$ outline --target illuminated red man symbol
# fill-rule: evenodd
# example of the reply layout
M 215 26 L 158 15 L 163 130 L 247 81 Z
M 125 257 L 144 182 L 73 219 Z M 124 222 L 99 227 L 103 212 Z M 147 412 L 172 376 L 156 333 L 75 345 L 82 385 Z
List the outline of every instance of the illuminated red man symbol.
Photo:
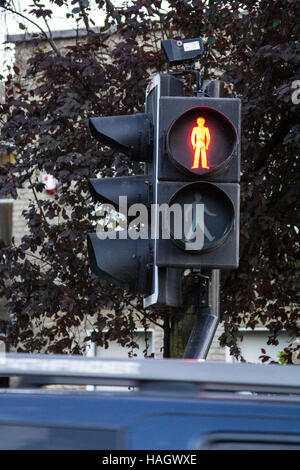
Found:
M 201 168 L 205 169 L 209 169 L 207 161 L 207 156 L 206 152 L 210 144 L 210 133 L 208 128 L 204 126 L 205 119 L 200 116 L 197 120 L 197 125 L 193 128 L 191 136 L 191 143 L 195 151 L 194 156 L 194 161 L 192 169 L 198 169 L 199 167 L 200 155 L 201 157 Z

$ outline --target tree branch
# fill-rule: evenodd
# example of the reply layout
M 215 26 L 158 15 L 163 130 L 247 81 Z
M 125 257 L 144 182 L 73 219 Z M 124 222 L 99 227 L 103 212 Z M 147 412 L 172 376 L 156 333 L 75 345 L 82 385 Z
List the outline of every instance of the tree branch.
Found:
M 43 218 L 45 223 L 46 223 L 48 227 L 49 225 L 47 221 L 46 217 L 42 208 L 40 204 L 40 202 L 36 194 L 35 188 L 34 188 L 30 177 L 29 176 L 29 180 L 31 187 L 36 203 L 40 211 L 40 213 Z
M 254 164 L 254 169 L 257 171 L 263 167 L 278 144 L 282 143 L 283 140 L 290 130 L 298 121 L 296 115 L 292 114 L 293 115 L 286 115 L 282 116 L 278 127 L 263 148 L 259 155 Z
M 121 19 L 121 16 L 119 12 L 116 8 L 112 3 L 110 0 L 105 0 L 107 11 L 112 17 L 118 21 L 122 20 Z
M 44 37 L 49 43 L 54 51 L 59 55 L 61 55 L 60 51 L 57 48 L 53 40 L 51 31 L 50 30 L 49 26 L 48 26 L 50 33 L 50 38 L 47 34 L 38 24 L 31 19 L 20 12 L 11 8 L 7 6 L 2 7 L 5 11 L 9 11 L 14 14 L 24 19 L 32 24 L 41 31 L 41 32 Z
M 151 323 L 162 328 L 164 326 L 155 321 L 149 316 L 144 312 L 143 312 L 135 306 L 130 302 L 128 302 L 129 305 L 133 307 L 137 315 L 139 314 L 143 316 L 148 319 Z
M 43 17 L 44 21 L 49 33 L 49 39 L 46 33 L 45 34 L 51 46 L 56 53 L 60 56 L 61 56 L 61 54 L 54 41 L 53 38 L 52 32 L 49 26 L 48 22 L 45 17 Z M 36 0 L 33 0 L 35 6 L 37 6 L 36 4 Z
M 89 25 L 89 20 L 84 7 L 82 3 L 82 0 L 79 0 L 79 5 L 83 19 L 83 20 L 88 34 L 94 33 L 93 32 Z

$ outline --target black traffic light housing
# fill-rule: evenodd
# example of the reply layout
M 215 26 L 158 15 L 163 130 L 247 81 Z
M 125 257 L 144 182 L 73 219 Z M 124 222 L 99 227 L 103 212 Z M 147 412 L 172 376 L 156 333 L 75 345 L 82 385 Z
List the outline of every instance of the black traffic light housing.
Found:
M 240 99 L 210 97 L 198 91 L 195 96 L 184 96 L 183 81 L 170 74 L 157 74 L 149 84 L 146 93 L 145 112 L 134 115 L 90 118 L 90 127 L 92 135 L 103 144 L 125 153 L 133 160 L 145 163 L 145 174 L 118 178 L 90 179 L 90 190 L 95 202 L 106 203 L 126 214 L 119 206 L 119 196 L 127 196 L 127 205 L 142 204 L 149 210 L 149 225 L 148 238 L 138 237 L 139 228 L 128 225 L 128 230 L 110 232 L 105 240 L 93 233 L 88 235 L 88 248 L 91 270 L 96 275 L 135 293 L 141 293 L 147 296 L 144 300 L 145 307 L 158 304 L 176 306 L 181 304 L 181 274 L 183 269 L 228 269 L 238 267 L 240 152 Z M 165 220 L 161 215 L 161 206 L 171 207 L 176 205 L 183 210 L 179 224 L 183 229 L 180 237 L 175 230 L 174 217 L 170 217 L 169 237 L 165 238 Z M 188 205 L 190 224 L 185 232 L 184 206 Z M 200 241 L 197 246 L 193 245 L 193 237 L 200 233 Z
M 202 92 L 196 92 L 194 96 L 184 96 L 183 82 L 176 77 L 177 73 L 156 76 L 148 87 L 147 101 L 148 107 L 156 118 L 154 122 L 154 145 L 153 162 L 147 165 L 147 171 L 152 176 L 153 186 L 153 202 L 157 207 L 156 220 L 159 236 L 153 241 L 154 265 L 152 294 L 144 299 L 145 307 L 165 302 L 167 290 L 178 290 L 178 282 L 168 289 L 164 283 L 160 290 L 161 279 L 165 279 L 167 272 L 172 272 L 175 276 L 185 268 L 198 269 L 226 269 L 238 267 L 239 237 L 239 197 L 241 112 L 239 99 L 207 96 Z M 160 208 L 164 205 L 170 206 L 177 203 L 182 207 L 188 202 L 195 214 L 195 205 L 204 208 L 201 230 L 204 234 L 201 248 L 190 250 L 190 243 L 183 237 L 175 238 L 172 228 L 172 219 L 170 225 L 170 237 L 164 238 Z M 207 150 L 208 169 L 200 167 L 193 169 L 194 150 L 191 144 L 192 132 L 199 118 L 203 118 L 210 131 L 210 145 Z M 208 89 L 214 92 L 220 88 L 217 83 L 210 83 Z
M 171 207 L 173 203 L 186 204 L 204 204 L 203 225 L 204 238 L 202 250 L 188 250 L 186 240 L 173 238 L 167 239 L 160 238 L 156 243 L 156 264 L 160 267 L 193 268 L 238 268 L 239 219 L 240 143 L 240 100 L 233 98 L 193 97 L 186 96 L 174 97 L 160 96 L 159 131 L 157 155 L 157 176 L 155 182 L 158 205 L 167 204 Z M 193 168 L 194 151 L 191 141 L 191 135 L 199 118 L 204 120 L 204 126 L 210 130 L 210 144 L 206 152 L 208 168 Z

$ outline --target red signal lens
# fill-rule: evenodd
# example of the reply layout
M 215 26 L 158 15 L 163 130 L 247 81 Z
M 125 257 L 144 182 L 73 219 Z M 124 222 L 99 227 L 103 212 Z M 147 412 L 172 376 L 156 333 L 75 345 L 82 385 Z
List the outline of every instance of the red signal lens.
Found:
M 204 106 L 192 108 L 182 114 L 170 125 L 167 136 L 167 148 L 168 154 L 172 162 L 183 172 L 189 175 L 193 174 L 196 176 L 207 175 L 218 171 L 223 167 L 225 168 L 232 156 L 237 143 L 237 133 L 235 128 L 229 119 L 219 111 L 213 108 Z
M 208 164 L 207 153 L 211 140 L 210 130 L 205 124 L 205 119 L 202 117 L 197 117 L 197 124 L 192 130 L 190 138 L 190 141 L 194 151 L 193 165 L 190 169 L 198 169 L 200 164 L 200 168 L 205 169 L 209 169 L 210 167 Z

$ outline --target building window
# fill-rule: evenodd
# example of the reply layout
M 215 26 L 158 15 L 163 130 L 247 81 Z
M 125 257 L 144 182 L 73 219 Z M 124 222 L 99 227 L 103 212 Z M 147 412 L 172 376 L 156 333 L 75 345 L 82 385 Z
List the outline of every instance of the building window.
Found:
M 131 352 L 137 358 L 144 358 L 145 353 L 144 352 L 147 347 L 147 357 L 154 353 L 154 330 L 150 329 L 145 333 L 145 330 L 141 328 L 142 329 L 136 329 L 134 335 L 134 341 L 138 344 L 139 348 L 133 350 L 133 351 L 129 348 L 124 347 L 115 341 L 110 341 L 108 350 L 103 347 L 98 347 L 93 343 L 89 343 L 87 351 L 87 356 L 91 357 L 110 358 L 128 358 Z
M 265 350 L 267 355 L 271 357 L 271 360 L 278 362 L 279 358 L 279 353 L 290 344 L 292 343 L 293 339 L 288 335 L 286 331 L 281 332 L 278 337 L 279 344 L 276 346 L 267 344 L 269 333 L 268 329 L 262 327 L 254 330 L 245 328 L 241 328 L 240 330 L 243 335 L 243 340 L 237 343 L 242 355 L 247 362 L 256 363 L 261 363 L 261 361 L 258 357 L 262 355 L 261 349 Z M 226 362 L 237 362 L 229 353 L 229 348 L 227 348 L 226 355 Z
M 97 347 L 95 343 L 89 343 L 87 349 L 87 357 L 113 358 L 129 358 L 129 353 L 133 352 L 135 355 L 134 357 L 139 359 L 144 358 L 144 352 L 147 346 L 147 357 L 154 353 L 154 330 L 149 328 L 145 334 L 145 329 L 137 328 L 134 334 L 134 338 L 135 342 L 140 346 L 133 351 L 129 348 L 123 347 L 115 341 L 110 341 L 108 350 L 102 347 Z M 89 391 L 97 390 L 108 391 L 114 391 L 127 392 L 134 389 L 120 386 L 120 387 L 101 386 L 87 385 L 86 388 Z

